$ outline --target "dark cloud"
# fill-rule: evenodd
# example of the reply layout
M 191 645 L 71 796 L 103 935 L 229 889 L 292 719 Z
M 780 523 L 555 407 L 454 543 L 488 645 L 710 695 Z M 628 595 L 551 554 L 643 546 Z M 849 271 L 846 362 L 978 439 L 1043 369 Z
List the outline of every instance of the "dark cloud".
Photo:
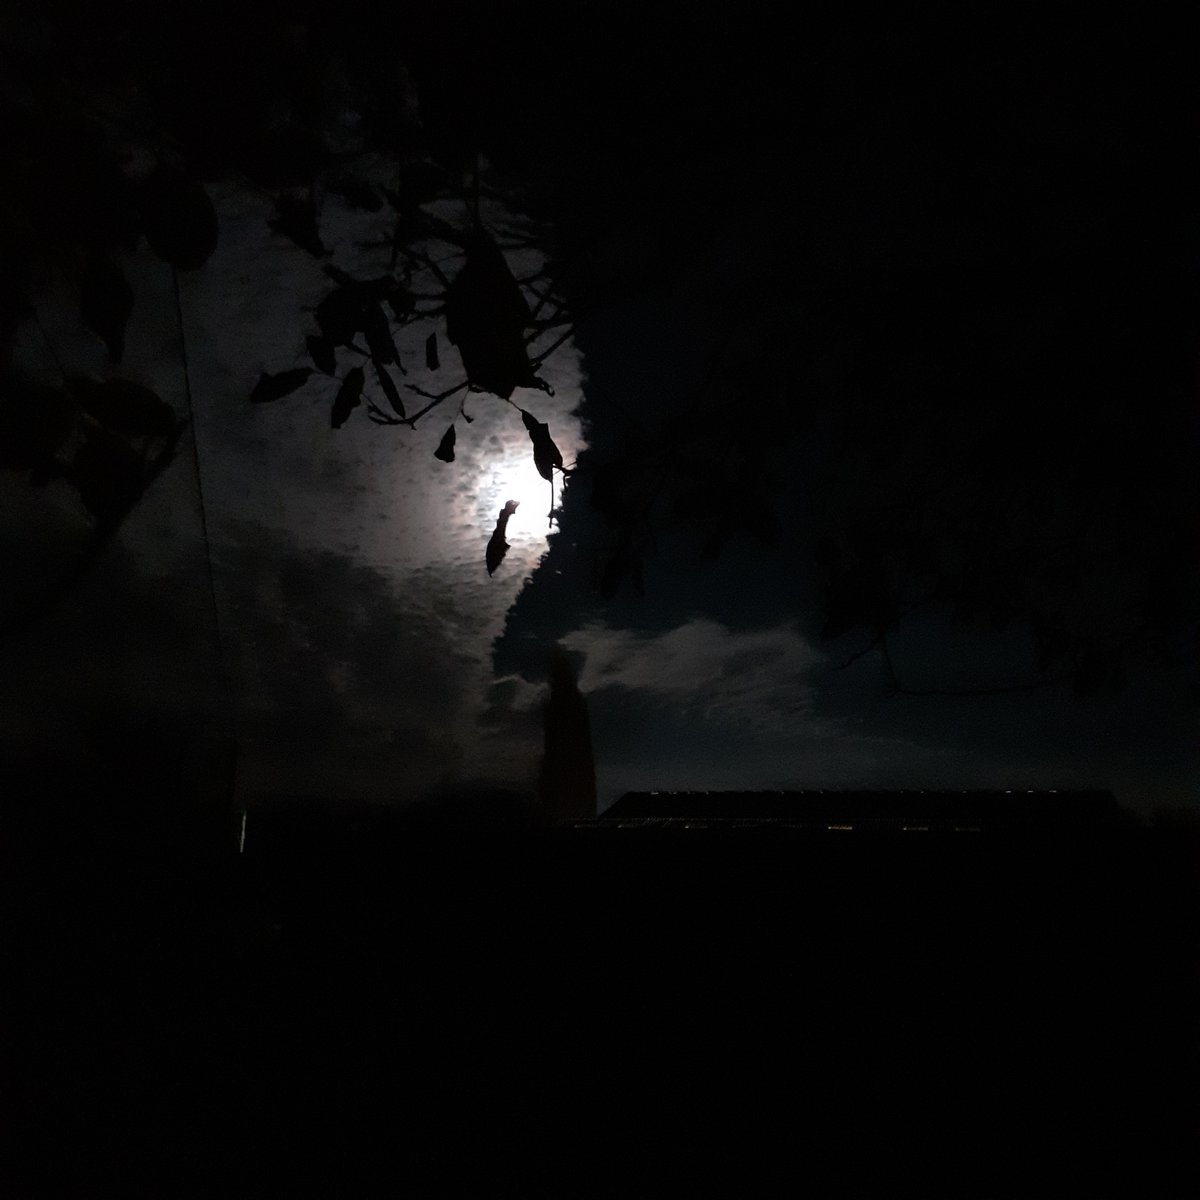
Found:
M 226 634 L 233 658 L 245 735 L 275 763 L 291 758 L 290 781 L 282 790 L 295 790 L 306 773 L 312 790 L 370 792 L 372 778 L 380 795 L 419 791 L 454 767 L 456 725 L 470 698 L 470 656 L 458 647 L 439 613 L 446 598 L 431 581 L 403 596 L 385 574 L 336 553 L 301 550 L 295 543 L 252 523 L 241 523 L 221 547 L 218 569 L 228 616 Z
M 648 602 L 621 596 L 606 613 L 596 604 L 566 543 L 560 541 L 511 611 L 505 636 L 496 643 L 495 662 L 534 681 L 541 679 L 547 641 L 556 636 L 577 658 L 592 718 L 603 805 L 628 787 L 837 786 L 1104 786 L 1143 812 L 1159 800 L 1182 799 L 1189 777 L 1200 776 L 1194 734 L 1196 715 L 1186 664 L 1169 671 L 1148 663 L 1126 692 L 1081 699 L 1065 688 L 993 697 L 960 698 L 887 696 L 881 654 L 874 650 L 843 671 L 835 668 L 869 639 L 849 636 L 822 643 L 803 617 L 804 574 L 782 569 L 783 556 L 734 547 L 727 562 L 679 562 L 677 541 L 660 555 Z M 942 618 L 915 616 L 895 637 L 894 655 L 917 687 L 932 678 L 943 683 L 1024 680 L 1029 677 L 1029 645 L 1025 635 L 948 626 Z M 754 594 L 744 609 L 737 602 L 749 589 Z

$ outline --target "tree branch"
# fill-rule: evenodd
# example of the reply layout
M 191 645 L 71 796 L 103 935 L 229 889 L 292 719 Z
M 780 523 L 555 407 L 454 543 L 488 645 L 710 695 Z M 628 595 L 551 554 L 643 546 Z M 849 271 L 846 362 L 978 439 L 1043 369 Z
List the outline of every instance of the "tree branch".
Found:
M 853 654 L 843 662 L 831 669 L 835 671 L 841 671 L 846 669 L 863 657 L 880 644 L 884 636 L 882 632 L 874 637 L 861 649 Z
M 470 388 L 470 382 L 467 381 L 441 394 L 432 394 L 412 384 L 404 385 L 411 391 L 431 401 L 430 403 L 406 420 L 398 422 L 413 427 L 420 418 L 445 400 L 459 392 Z

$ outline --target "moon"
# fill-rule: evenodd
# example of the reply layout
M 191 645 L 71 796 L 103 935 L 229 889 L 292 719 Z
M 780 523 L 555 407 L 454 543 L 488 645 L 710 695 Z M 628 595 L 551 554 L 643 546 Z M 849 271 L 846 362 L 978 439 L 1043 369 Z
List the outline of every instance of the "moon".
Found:
M 515 501 L 519 506 L 510 519 L 508 530 L 510 544 L 517 540 L 532 541 L 545 538 L 550 522 L 549 517 L 552 499 L 551 483 L 541 477 L 534 466 L 532 449 L 528 448 L 526 453 L 520 454 L 511 451 L 490 469 L 490 474 L 480 489 L 480 500 L 486 510 L 494 515 L 508 501 Z M 556 475 L 553 484 L 553 505 L 561 503 L 561 477 Z

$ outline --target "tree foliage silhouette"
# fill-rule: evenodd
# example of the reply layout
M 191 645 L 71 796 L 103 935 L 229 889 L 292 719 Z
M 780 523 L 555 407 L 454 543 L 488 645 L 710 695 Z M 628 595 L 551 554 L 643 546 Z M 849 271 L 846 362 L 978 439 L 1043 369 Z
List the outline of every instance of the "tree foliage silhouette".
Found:
M 779 235 L 756 297 L 720 305 L 726 342 L 754 348 L 722 359 L 658 428 L 641 427 L 609 453 L 584 455 L 580 473 L 615 542 L 595 582 L 604 595 L 646 587 L 644 560 L 663 527 L 694 529 L 700 557 L 718 557 L 734 538 L 804 538 L 823 593 L 815 634 L 862 640 L 847 660 L 878 653 L 889 691 L 967 695 L 1067 683 L 1083 694 L 1122 686 L 1135 659 L 1177 656 L 1198 605 L 1195 379 L 1186 348 L 1196 305 L 1190 270 L 1171 250 L 1171 189 L 1159 188 L 1155 214 L 1119 179 L 1155 178 L 1151 147 L 1131 134 L 1140 101 L 1130 80 L 1102 82 L 1087 56 L 1054 60 L 1002 29 L 951 53 L 892 23 L 853 32 L 818 23 L 786 72 L 783 48 L 731 26 L 696 42 L 687 69 L 664 95 L 652 46 L 631 41 L 614 22 L 597 29 L 587 53 L 569 52 L 546 4 L 466 23 L 455 4 L 378 15 L 354 4 L 338 16 L 315 4 L 234 16 L 236 6 L 185 4 L 169 23 L 147 5 L 104 15 L 81 8 L 73 24 L 31 24 L 4 48 L 16 84 L 4 101 L 15 169 L 5 180 L 6 236 L 0 313 L 6 341 L 33 312 L 32 265 L 66 261 L 79 283 L 81 316 L 119 359 L 132 300 L 118 260 L 140 236 L 178 270 L 201 265 L 217 232 L 199 180 L 237 171 L 273 197 L 272 231 L 323 261 L 332 286 L 314 311 L 305 364 L 282 362 L 246 391 L 257 403 L 331 381 L 331 425 L 342 427 L 356 410 L 404 434 L 450 397 L 477 390 L 511 402 L 516 388 L 548 388 L 535 372 L 582 314 L 656 284 L 758 196 L 788 196 L 797 217 Z M 10 370 L 2 402 L 5 464 L 40 482 L 61 474 L 109 529 L 165 462 L 166 444 L 147 454 L 76 398 Z M 916 608 L 961 623 L 1029 631 L 1031 675 L 958 689 L 912 683 L 913 665 L 897 661 L 894 632 Z M 481 152 L 555 227 L 543 274 L 517 280 L 503 238 L 479 219 Z M 380 274 L 355 280 L 328 262 L 327 195 L 379 221 Z M 431 371 L 446 367 L 440 335 L 458 351 L 465 378 L 436 393 L 396 382 L 411 337 Z M 826 458 L 806 467 L 799 534 L 780 502 L 788 468 L 778 448 L 814 445 L 829 438 Z M 539 473 L 563 469 L 550 426 L 518 404 Z M 555 105 L 499 83 L 532 53 L 544 66 Z M 427 201 L 466 194 L 468 221 L 460 228 L 434 216 Z M 132 139 L 157 151 L 157 165 L 140 175 L 115 147 Z M 626 269 L 597 246 L 648 246 Z M 770 304 L 787 316 L 763 342 L 760 321 Z M 458 416 L 470 422 L 461 402 L 436 454 L 447 460 Z M 1150 247 L 1139 230 L 1155 226 L 1169 232 Z M 622 88 L 608 86 L 613 63 L 622 64 Z

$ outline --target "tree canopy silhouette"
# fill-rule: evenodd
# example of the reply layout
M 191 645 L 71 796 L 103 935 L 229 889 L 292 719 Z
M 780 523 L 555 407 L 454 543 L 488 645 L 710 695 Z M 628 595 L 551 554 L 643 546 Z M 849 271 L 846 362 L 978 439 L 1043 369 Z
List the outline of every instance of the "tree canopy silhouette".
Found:
M 115 13 L 80 6 L 71 21 L 33 18 L 4 32 L 5 120 L 10 147 L 0 302 L 7 368 L 0 405 L 3 463 L 37 483 L 66 478 L 107 534 L 169 460 L 180 425 L 93 382 L 34 383 L 11 364 L 11 335 L 36 313 L 36 281 L 54 261 L 78 280 L 80 317 L 119 363 L 135 297 L 119 260 L 141 238 L 175 270 L 202 270 L 220 235 L 203 181 L 236 171 L 275 201 L 269 230 L 323 261 L 331 286 L 313 312 L 305 363 L 281 362 L 246 387 L 249 400 L 276 403 L 303 389 L 329 388 L 333 430 L 362 413 L 401 436 L 453 395 L 461 402 L 435 453 L 449 464 L 466 393 L 485 393 L 518 409 L 542 477 L 564 471 L 550 425 L 512 399 L 517 388 L 550 390 L 536 370 L 590 313 L 654 287 L 716 246 L 738 255 L 760 199 L 786 200 L 790 215 L 749 295 L 717 297 L 724 340 L 745 353 L 711 353 L 705 383 L 578 464 L 579 484 L 613 528 L 614 545 L 596 583 L 604 596 L 648 588 L 644 560 L 661 527 L 693 528 L 700 557 L 717 557 L 734 538 L 804 538 L 821 586 L 820 634 L 880 655 L 890 691 L 955 692 L 913 683 L 888 638 L 917 606 L 959 622 L 1029 630 L 1030 674 L 981 682 L 967 694 L 1071 683 L 1080 694 L 1122 687 L 1136 658 L 1177 655 L 1197 609 L 1198 518 L 1194 268 L 1173 240 L 1179 213 L 1166 182 L 1136 119 L 1153 107 L 1132 78 L 1100 71 L 1102 47 L 988 31 L 975 37 L 822 18 L 801 49 L 774 44 L 767 28 L 729 19 L 692 42 L 670 89 L 662 88 L 655 42 L 636 40 L 617 18 L 599 23 L 588 48 L 568 46 L 548 5 L 530 3 L 470 21 L 459 4 L 381 12 L 372 7 L 184 5 L 167 21 L 153 5 L 132 4 Z M 378 221 L 381 273 L 357 280 L 329 262 L 328 195 Z M 517 193 L 527 211 L 549 219 L 541 271 L 518 280 L 508 255 L 521 243 L 480 219 L 480 197 Z M 438 393 L 398 382 L 407 338 L 422 348 L 427 371 L 444 370 L 439 334 L 457 350 L 464 374 Z M 785 508 L 786 447 L 807 452 L 801 513 Z M 506 83 L 515 64 L 541 65 L 556 104 Z M 462 199 L 465 222 L 446 222 L 428 201 Z M 149 169 L 121 149 L 134 141 L 153 152 Z M 624 262 L 601 247 L 647 246 Z

